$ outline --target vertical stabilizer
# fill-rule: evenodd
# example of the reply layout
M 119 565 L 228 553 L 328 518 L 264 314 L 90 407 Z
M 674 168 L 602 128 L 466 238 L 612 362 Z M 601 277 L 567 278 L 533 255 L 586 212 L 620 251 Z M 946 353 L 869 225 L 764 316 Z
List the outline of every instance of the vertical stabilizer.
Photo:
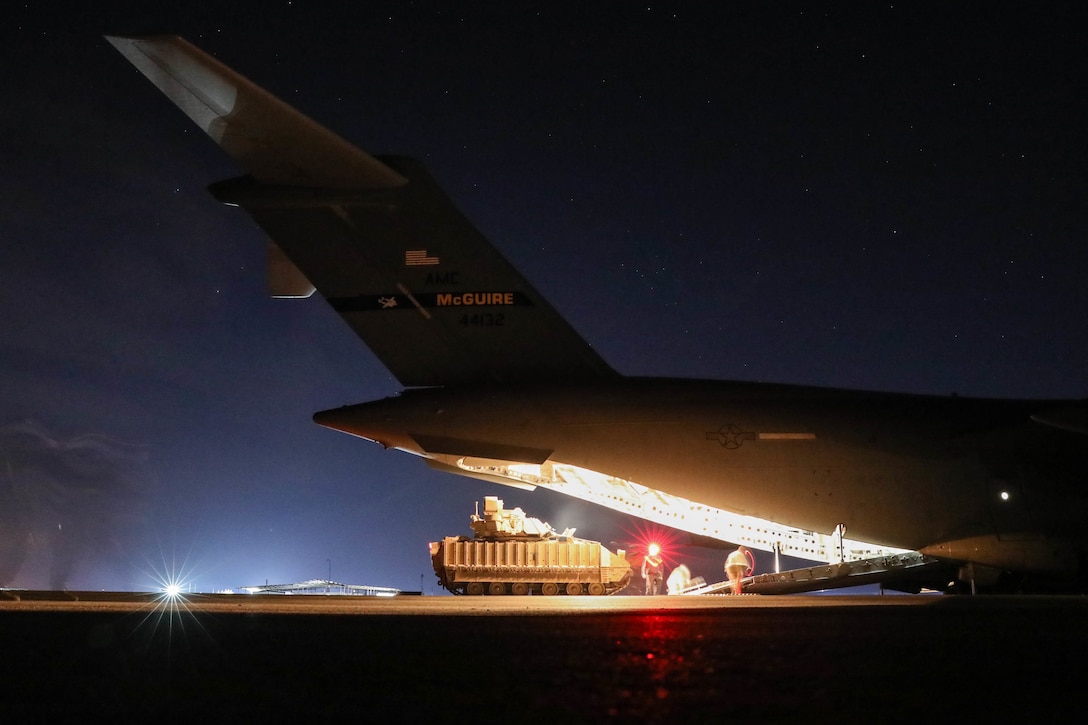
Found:
M 399 157 L 371 157 L 177 36 L 110 37 L 109 41 L 249 172 L 247 176 L 214 184 L 210 191 L 222 202 L 244 208 L 264 230 L 278 249 L 270 251 L 270 285 L 277 296 L 306 296 L 311 285 L 320 292 L 404 386 L 416 386 L 608 377 L 616 374 L 487 239 L 468 222 L 419 162 Z
M 404 179 L 347 141 L 318 124 L 180 37 L 162 36 L 107 36 L 107 40 L 250 174 L 261 183 L 270 185 L 346 189 L 370 189 L 394 187 L 404 183 Z

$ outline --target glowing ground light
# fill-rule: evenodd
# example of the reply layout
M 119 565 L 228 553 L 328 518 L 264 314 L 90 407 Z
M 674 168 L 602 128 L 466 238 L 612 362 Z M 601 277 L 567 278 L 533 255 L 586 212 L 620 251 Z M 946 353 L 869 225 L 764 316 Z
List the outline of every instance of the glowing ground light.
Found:
M 154 574 L 156 580 L 155 595 L 144 611 L 144 615 L 136 626 L 145 641 L 180 642 L 193 637 L 209 637 L 195 613 L 190 609 L 189 594 L 192 590 L 191 580 L 181 572 L 168 571 Z
M 146 567 L 139 570 L 146 579 L 145 591 L 151 595 L 142 609 L 142 616 L 135 621 L 131 634 L 142 647 L 163 647 L 167 657 L 172 659 L 175 645 L 190 644 L 199 640 L 211 641 L 211 635 L 205 628 L 196 612 L 190 608 L 190 598 L 196 590 L 195 584 L 194 567 L 190 560 L 190 553 L 180 558 L 172 553 L 164 553 L 160 545 L 158 563 L 145 557 Z
M 149 558 L 144 557 L 147 567 L 141 571 L 147 577 L 150 591 L 159 594 L 161 599 L 172 600 L 184 599 L 186 594 L 194 591 L 194 567 L 190 559 L 191 552 L 180 558 L 174 553 L 163 552 L 160 544 L 159 559 L 158 563 Z
M 159 600 L 174 603 L 185 600 L 186 593 L 192 591 L 192 583 L 184 572 L 168 570 L 164 572 L 156 571 L 151 575 L 154 582 L 153 589 L 158 595 Z

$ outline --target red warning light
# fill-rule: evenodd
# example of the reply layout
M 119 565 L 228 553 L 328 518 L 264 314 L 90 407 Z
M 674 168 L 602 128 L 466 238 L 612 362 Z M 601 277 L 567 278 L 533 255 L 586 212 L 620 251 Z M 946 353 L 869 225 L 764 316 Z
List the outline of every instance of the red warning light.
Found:
M 635 531 L 630 532 L 631 538 L 627 548 L 630 554 L 635 557 L 637 561 L 641 561 L 641 557 L 652 556 L 666 560 L 676 555 L 677 536 L 675 531 L 666 527 L 646 522 L 639 522 Z M 665 566 L 672 566 L 667 561 Z

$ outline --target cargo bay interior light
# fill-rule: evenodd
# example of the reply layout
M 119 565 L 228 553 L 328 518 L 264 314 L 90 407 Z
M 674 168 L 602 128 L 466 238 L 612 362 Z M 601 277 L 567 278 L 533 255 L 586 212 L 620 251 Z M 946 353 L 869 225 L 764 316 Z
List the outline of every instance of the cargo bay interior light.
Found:
M 909 553 L 905 550 L 843 537 L 840 529 L 828 534 L 790 527 L 769 520 L 734 513 L 693 501 L 636 483 L 572 465 L 549 461 L 539 465 L 470 457 L 436 456 L 472 476 L 529 490 L 538 486 L 675 529 L 733 544 L 741 544 L 754 549 L 825 563 L 860 560 L 879 556 Z

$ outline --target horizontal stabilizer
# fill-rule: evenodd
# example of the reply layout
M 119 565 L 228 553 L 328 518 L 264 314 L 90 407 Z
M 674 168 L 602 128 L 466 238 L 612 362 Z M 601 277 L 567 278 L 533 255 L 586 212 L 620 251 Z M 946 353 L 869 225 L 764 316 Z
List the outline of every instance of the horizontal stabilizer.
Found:
M 405 183 L 405 179 L 350 143 L 312 120 L 181 38 L 175 35 L 126 37 L 107 36 L 107 40 L 259 182 L 269 185 L 340 189 L 377 189 L 394 187 Z

